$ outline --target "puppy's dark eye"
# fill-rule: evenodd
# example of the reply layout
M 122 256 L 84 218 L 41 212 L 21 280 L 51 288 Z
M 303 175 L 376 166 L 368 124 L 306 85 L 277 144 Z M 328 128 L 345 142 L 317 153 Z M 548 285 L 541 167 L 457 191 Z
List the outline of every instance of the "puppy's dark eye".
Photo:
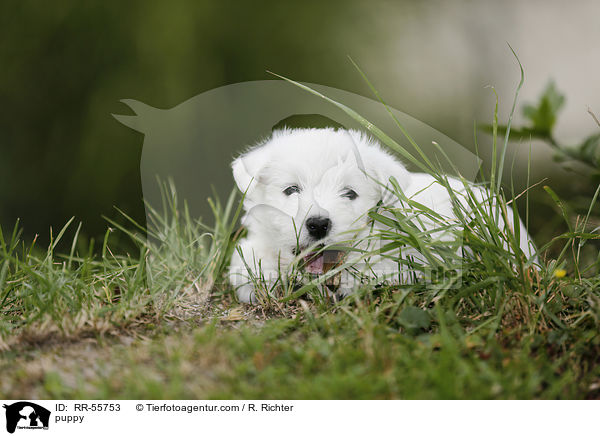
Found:
M 343 193 L 342 196 L 351 200 L 357 199 L 358 195 L 354 190 L 350 189 L 346 189 Z
M 288 187 L 282 192 L 286 195 L 289 196 L 293 194 L 294 193 L 298 193 L 300 192 L 300 188 L 296 185 L 293 185 Z

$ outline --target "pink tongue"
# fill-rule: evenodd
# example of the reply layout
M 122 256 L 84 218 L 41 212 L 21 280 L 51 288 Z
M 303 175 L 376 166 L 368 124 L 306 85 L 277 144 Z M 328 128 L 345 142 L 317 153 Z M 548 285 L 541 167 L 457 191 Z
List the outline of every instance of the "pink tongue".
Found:
M 315 256 L 307 256 L 305 259 L 309 262 L 305 266 L 305 270 L 310 273 L 315 274 L 322 274 L 324 271 L 324 257 L 322 253 Z

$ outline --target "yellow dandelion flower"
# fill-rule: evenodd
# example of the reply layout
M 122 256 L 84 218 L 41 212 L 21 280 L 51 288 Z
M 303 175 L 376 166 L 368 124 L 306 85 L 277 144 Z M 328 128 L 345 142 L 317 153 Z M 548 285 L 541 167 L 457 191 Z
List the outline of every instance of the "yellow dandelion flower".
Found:
M 565 277 L 567 272 L 563 269 L 558 269 L 554 271 L 554 276 L 559 279 Z

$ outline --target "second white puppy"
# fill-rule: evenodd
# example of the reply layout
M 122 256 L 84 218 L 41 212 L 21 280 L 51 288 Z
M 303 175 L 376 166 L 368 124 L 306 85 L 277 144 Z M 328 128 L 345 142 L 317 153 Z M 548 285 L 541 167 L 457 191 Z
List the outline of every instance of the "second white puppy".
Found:
M 382 201 L 390 201 L 389 191 L 385 188 L 391 176 L 396 179 L 406 196 L 452 220 L 453 214 L 448 191 L 427 174 L 408 172 L 396 158 L 382 149 L 378 143 L 363 133 L 351 130 L 317 129 L 286 129 L 273 132 L 270 138 L 234 160 L 232 165 L 234 178 L 238 187 L 245 195 L 243 224 L 248 230 L 247 236 L 241 241 L 231 260 L 229 278 L 241 302 L 257 302 L 252 276 L 260 278 L 271 284 L 301 255 L 305 256 L 304 268 L 308 273 L 321 274 L 327 270 L 328 264 L 335 264 L 337 259 L 327 259 L 328 252 L 305 253 L 311 247 L 346 243 L 352 236 L 362 238 L 368 230 L 368 211 Z M 379 271 L 397 271 L 397 265 L 390 264 L 390 260 L 380 259 L 376 268 L 370 265 L 366 274 L 375 274 Z M 533 253 L 533 246 L 521 222 L 520 239 L 521 249 L 530 257 Z M 449 179 L 455 191 L 464 190 L 464 186 L 459 180 Z M 352 292 L 352 285 L 347 284 L 338 291 L 342 295 Z M 484 194 L 480 188 L 473 188 L 479 193 Z

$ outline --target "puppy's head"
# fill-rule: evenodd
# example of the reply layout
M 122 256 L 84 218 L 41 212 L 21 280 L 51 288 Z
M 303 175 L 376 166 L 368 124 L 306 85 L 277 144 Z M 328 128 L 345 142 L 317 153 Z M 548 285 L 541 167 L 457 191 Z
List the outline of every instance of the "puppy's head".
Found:
M 360 132 L 351 130 L 315 129 L 284 130 L 274 131 L 271 138 L 237 158 L 232 164 L 234 178 L 239 189 L 246 194 L 244 205 L 246 212 L 245 224 L 250 232 L 268 247 L 280 252 L 283 259 L 308 247 L 318 245 L 342 244 L 352 239 L 354 233 L 364 227 L 367 222 L 367 212 L 385 197 L 387 184 L 391 176 L 395 177 L 403 189 L 408 185 L 409 174 L 401 163 L 388 153 L 384 152 L 376 142 Z

